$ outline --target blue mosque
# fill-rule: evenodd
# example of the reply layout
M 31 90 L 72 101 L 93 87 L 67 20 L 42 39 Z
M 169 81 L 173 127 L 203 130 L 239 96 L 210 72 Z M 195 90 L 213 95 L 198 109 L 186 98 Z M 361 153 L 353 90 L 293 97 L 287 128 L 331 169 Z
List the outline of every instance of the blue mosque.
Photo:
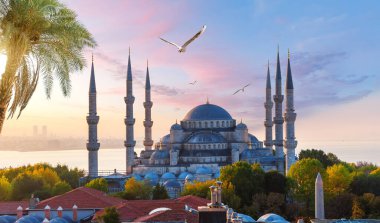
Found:
M 121 174 L 115 173 L 118 178 L 126 178 L 133 177 L 137 180 L 145 180 L 154 185 L 160 183 L 164 185 L 172 197 L 176 197 L 185 183 L 195 181 L 204 181 L 220 177 L 220 167 L 240 161 L 260 164 L 264 171 L 276 170 L 286 175 L 291 165 L 296 161 L 295 152 L 296 145 L 294 124 L 296 117 L 294 110 L 293 85 L 289 56 L 288 60 L 285 87 L 285 97 L 282 95 L 282 81 L 279 54 L 277 52 L 277 64 L 275 78 L 275 85 L 274 96 L 272 92 L 269 63 L 266 76 L 266 96 L 264 104 L 265 112 L 265 140 L 261 141 L 248 131 L 248 127 L 242 121 L 238 122 L 223 108 L 210 102 L 196 106 L 188 112 L 180 122 L 175 122 L 170 128 L 170 132 L 161 138 L 159 142 L 154 143 L 152 139 L 152 130 L 153 122 L 151 118 L 153 103 L 151 99 L 151 88 L 148 66 L 146 71 L 145 98 L 143 105 L 145 109 L 145 119 L 143 123 L 145 130 L 144 149 L 138 157 L 134 150 L 136 142 L 134 136 L 134 128 L 135 122 L 133 109 L 135 98 L 133 94 L 133 78 L 130 54 L 128 60 L 125 101 L 126 105 L 126 116 L 124 120 L 126 128 L 126 135 L 124 143 L 126 150 L 126 172 Z M 98 151 L 100 146 L 97 136 L 97 125 L 99 121 L 99 117 L 96 112 L 96 90 L 94 66 L 92 62 L 89 95 L 89 114 L 86 119 L 89 126 L 89 137 L 87 145 L 90 177 L 98 177 Z M 285 98 L 285 110 L 283 114 L 283 103 Z M 274 118 L 273 115 L 273 104 L 274 108 Z

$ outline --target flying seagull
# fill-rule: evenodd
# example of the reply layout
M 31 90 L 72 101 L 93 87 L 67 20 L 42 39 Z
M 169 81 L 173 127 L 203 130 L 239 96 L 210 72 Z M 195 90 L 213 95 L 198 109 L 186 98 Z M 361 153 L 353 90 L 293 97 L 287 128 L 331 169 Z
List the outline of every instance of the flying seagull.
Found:
M 250 85 L 251 84 L 248 84 L 243 87 L 244 88 L 239 89 L 232 94 L 234 95 L 236 94 L 240 91 L 244 92 L 244 89 Z
M 192 82 L 188 84 L 194 85 L 198 82 L 196 80 L 193 82 Z
M 184 53 L 186 51 L 186 47 L 197 38 L 205 31 L 206 27 L 206 25 L 204 25 L 201 30 L 197 33 L 190 39 L 181 46 L 177 45 L 177 44 L 166 40 L 160 37 L 161 40 L 172 45 L 176 46 L 178 48 L 178 52 L 180 53 Z

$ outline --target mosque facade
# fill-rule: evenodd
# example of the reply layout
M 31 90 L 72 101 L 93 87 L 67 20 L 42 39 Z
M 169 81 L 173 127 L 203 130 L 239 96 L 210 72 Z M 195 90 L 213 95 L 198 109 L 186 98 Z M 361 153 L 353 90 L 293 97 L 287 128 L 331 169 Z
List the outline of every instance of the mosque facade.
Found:
M 205 181 L 219 177 L 221 167 L 240 161 L 260 164 L 264 171 L 277 170 L 285 175 L 296 159 L 295 152 L 296 145 L 294 124 L 297 117 L 294 108 L 294 93 L 290 61 L 288 56 L 287 71 L 285 85 L 285 98 L 282 94 L 282 83 L 279 54 L 277 52 L 277 64 L 274 95 L 272 93 L 269 65 L 268 66 L 266 81 L 266 98 L 264 103 L 265 113 L 265 140 L 261 141 L 248 131 L 248 127 L 242 121 L 238 122 L 223 107 L 207 102 L 197 106 L 190 110 L 180 122 L 175 122 L 170 128 L 170 132 L 161 138 L 159 142 L 154 143 L 152 139 L 152 130 L 153 122 L 151 116 L 153 104 L 151 97 L 151 89 L 148 65 L 146 70 L 145 99 L 143 105 L 145 109 L 145 119 L 143 123 L 145 130 L 144 149 L 138 157 L 134 151 L 136 142 L 134 138 L 134 126 L 135 122 L 133 108 L 134 104 L 132 67 L 130 54 L 128 58 L 128 64 L 125 102 L 126 106 L 126 116 L 124 121 L 126 128 L 126 138 L 124 143 L 126 150 L 126 175 L 134 177 L 138 180 L 148 180 L 152 184 L 161 183 L 167 186 L 173 193 L 187 181 Z M 97 157 L 94 153 L 100 147 L 97 141 L 96 128 L 99 118 L 96 113 L 96 92 L 94 70 L 92 63 L 90 86 L 90 113 L 87 119 L 89 124 L 89 168 L 90 172 L 98 169 L 97 164 Z M 285 99 L 285 113 L 282 112 L 284 97 Z M 283 136 L 284 122 L 285 124 L 285 140 Z M 275 108 L 273 113 L 273 104 Z

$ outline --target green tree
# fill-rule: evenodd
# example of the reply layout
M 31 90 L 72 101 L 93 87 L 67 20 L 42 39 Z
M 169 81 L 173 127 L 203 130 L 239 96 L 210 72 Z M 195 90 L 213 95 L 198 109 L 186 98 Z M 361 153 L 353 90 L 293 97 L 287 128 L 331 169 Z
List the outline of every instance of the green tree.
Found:
M 332 165 L 337 164 L 341 162 L 337 157 L 337 156 L 331 153 L 325 154 L 326 153 L 322 150 L 310 149 L 312 150 L 308 149 L 306 150 L 302 150 L 299 154 L 299 158 L 300 160 L 310 158 L 319 160 L 323 165 L 325 168 Z
M 75 188 L 79 186 L 78 183 L 80 178 L 84 176 L 84 170 L 80 170 L 77 168 L 69 169 L 67 165 L 61 165 L 59 164 L 54 168 L 61 180 L 66 182 L 69 183 L 72 188 Z
M 246 162 L 240 161 L 222 168 L 220 178 L 224 183 L 231 183 L 234 187 L 236 195 L 241 198 L 242 206 L 250 205 L 252 201 L 251 199 L 254 194 L 264 192 L 264 188 L 263 187 L 265 184 L 264 171 L 257 165 L 251 165 Z
M 41 73 L 44 80 L 47 97 L 50 97 L 53 84 L 53 79 L 54 75 L 59 79 L 60 85 L 64 95 L 69 95 L 71 89 L 70 78 L 70 73 L 78 70 L 82 70 L 85 64 L 82 52 L 85 47 L 94 47 L 96 44 L 92 36 L 83 25 L 77 21 L 75 12 L 71 10 L 56 0 L 1 0 L 0 15 L 0 51 L 6 53 L 7 59 L 5 71 L 1 77 L 0 84 L 0 134 L 8 108 L 10 112 L 9 116 L 12 117 L 19 107 L 19 116 L 28 103 L 36 87 Z M 10 103 L 13 95 L 12 105 Z
M 270 171 L 265 173 L 265 190 L 267 194 L 271 192 L 285 194 L 286 192 L 287 185 L 286 178 L 285 176 L 277 171 Z
M 144 182 L 136 181 L 136 179 L 134 178 L 130 178 L 125 184 L 125 188 L 124 195 L 123 195 L 125 199 L 138 200 L 142 199 L 144 200 L 151 199 L 152 189 L 152 188 L 148 183 Z
M 43 189 L 44 183 L 42 179 L 33 175 L 31 175 L 26 173 L 22 173 L 12 180 L 11 185 L 12 188 L 11 197 L 13 200 L 17 200 L 26 199 L 30 197 L 32 193 Z
M 370 175 L 372 175 L 380 177 L 380 167 L 378 167 L 378 168 L 370 172 Z
M 105 192 L 109 191 L 108 190 L 108 186 L 107 181 L 103 178 L 98 178 L 94 179 L 89 182 L 84 186 L 86 187 L 95 189 Z
M 348 191 L 348 189 L 352 180 L 351 176 L 349 172 L 345 166 L 341 164 L 336 164 L 328 167 L 326 171 L 327 175 L 327 180 L 328 181 L 324 182 L 324 187 L 327 192 L 331 195 L 335 196 L 343 193 Z
M 169 196 L 165 187 L 162 185 L 158 183 L 157 183 L 155 187 L 153 189 L 152 194 L 152 198 L 153 200 L 164 199 L 168 199 L 169 197 Z
M 364 206 L 362 202 L 361 202 L 359 198 L 355 198 L 353 202 L 352 209 L 352 218 L 356 219 L 360 219 L 365 218 L 365 214 L 366 216 L 364 209 L 363 211 L 364 207 L 362 206 Z
M 235 210 L 236 210 L 240 209 L 241 205 L 241 198 L 235 194 L 234 186 L 232 184 L 228 183 L 223 183 L 222 186 L 222 202 Z
M 325 200 L 325 206 L 326 218 L 331 219 L 339 219 L 344 218 L 348 219 L 352 217 L 353 203 L 354 195 L 347 193 L 341 193 L 340 195 L 334 196 L 327 200 Z
M 1 177 L 0 178 L 0 201 L 3 201 L 9 199 L 11 191 L 11 185 L 8 181 L 8 179 L 3 176 Z
M 60 179 L 57 173 L 51 168 L 46 168 L 40 167 L 42 168 L 35 169 L 33 170 L 32 175 L 34 175 L 42 179 L 44 183 L 44 186 L 48 188 L 52 188 L 56 183 L 60 181 Z
M 293 188 L 292 187 L 293 192 L 297 199 L 305 202 L 306 210 L 310 215 L 312 211 L 311 202 L 313 201 L 314 197 L 315 180 L 318 173 L 320 173 L 325 180 L 325 170 L 321 162 L 316 159 L 307 158 L 299 161 L 292 165 L 289 171 L 288 176 L 292 179 L 295 184 Z
M 52 190 L 52 194 L 53 196 L 63 194 L 73 189 L 72 188 L 67 182 L 63 181 L 61 181 L 57 182 L 53 187 Z
M 122 222 L 120 220 L 119 213 L 118 213 L 116 208 L 114 207 L 107 207 L 104 209 L 104 213 L 100 216 L 97 218 L 103 223 L 118 223 Z
M 197 182 L 185 184 L 184 188 L 181 194 L 183 196 L 188 195 L 192 195 L 204 198 L 210 198 L 210 191 L 209 187 L 213 185 L 216 182 L 213 180 L 208 180 L 210 181 L 201 182 Z

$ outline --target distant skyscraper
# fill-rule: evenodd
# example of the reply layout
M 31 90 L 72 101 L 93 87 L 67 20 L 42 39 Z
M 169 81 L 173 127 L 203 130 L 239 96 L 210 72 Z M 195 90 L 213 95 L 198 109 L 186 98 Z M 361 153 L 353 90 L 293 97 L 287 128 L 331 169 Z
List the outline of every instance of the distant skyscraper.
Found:
M 36 137 L 38 136 L 38 127 L 39 126 L 35 125 L 33 127 L 33 136 Z
M 89 96 L 89 113 L 87 117 L 88 129 L 89 127 L 87 149 L 89 151 L 88 155 L 89 165 L 88 172 L 89 170 L 89 176 L 92 177 L 97 177 L 98 175 L 98 152 L 100 145 L 100 143 L 98 143 L 97 132 L 97 125 L 99 121 L 99 116 L 97 115 L 96 96 L 96 85 L 95 80 L 94 65 L 93 60 L 92 58 L 91 75 L 90 79 Z
M 126 90 L 126 97 L 124 97 L 124 98 L 126 105 L 126 117 L 124 121 L 125 121 L 126 129 L 126 139 L 124 143 L 124 144 L 126 148 L 126 170 L 128 174 L 132 173 L 133 169 L 134 159 L 134 147 L 136 143 L 134 139 L 134 126 L 135 120 L 133 114 L 133 104 L 135 100 L 135 98 L 133 95 L 132 86 L 133 88 L 132 81 L 132 73 L 130 55 L 130 51 L 129 53 L 128 60 L 128 64 Z
M 46 139 L 47 135 L 47 126 L 45 125 L 43 126 L 42 127 L 42 137 L 45 137 Z

